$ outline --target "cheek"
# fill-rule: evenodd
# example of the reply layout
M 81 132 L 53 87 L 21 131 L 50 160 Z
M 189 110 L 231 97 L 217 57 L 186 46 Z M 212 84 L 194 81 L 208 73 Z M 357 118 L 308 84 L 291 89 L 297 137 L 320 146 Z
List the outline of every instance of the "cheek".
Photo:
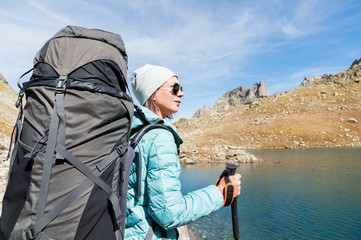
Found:
M 177 112 L 178 108 L 177 102 L 176 104 L 174 101 L 174 96 L 169 93 L 159 92 L 155 97 L 156 102 L 159 108 L 162 113 L 167 115 L 170 114 Z
M 159 105 L 163 105 L 167 103 L 168 101 L 169 103 L 168 95 L 164 93 L 166 93 L 167 92 L 159 91 L 155 96 L 155 100 Z
M 166 94 L 166 92 L 158 92 L 155 96 L 155 100 L 157 104 L 160 108 L 166 107 L 167 105 L 169 106 L 171 104 L 172 100 L 170 96 L 169 95 L 171 94 Z

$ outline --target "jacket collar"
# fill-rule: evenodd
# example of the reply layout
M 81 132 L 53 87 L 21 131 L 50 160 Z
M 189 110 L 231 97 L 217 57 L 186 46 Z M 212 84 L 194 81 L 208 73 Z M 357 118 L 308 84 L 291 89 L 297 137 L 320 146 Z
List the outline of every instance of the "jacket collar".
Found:
M 143 120 L 139 113 L 134 108 L 134 115 L 133 117 L 131 129 L 135 129 L 140 127 L 146 124 Z M 153 122 L 157 120 L 157 119 L 161 119 L 160 117 L 151 111 L 147 108 L 142 106 L 137 106 L 140 107 L 144 114 L 147 120 L 148 120 L 151 122 Z M 164 125 L 168 127 L 171 131 L 174 137 L 175 141 L 176 144 L 179 145 L 183 143 L 182 139 L 176 131 L 174 127 L 168 122 L 166 120 L 162 119 L 164 121 Z

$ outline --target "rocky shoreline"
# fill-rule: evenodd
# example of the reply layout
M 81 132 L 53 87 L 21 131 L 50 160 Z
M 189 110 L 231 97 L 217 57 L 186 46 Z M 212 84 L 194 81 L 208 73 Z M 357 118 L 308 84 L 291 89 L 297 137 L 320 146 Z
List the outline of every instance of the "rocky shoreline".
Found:
M 184 150 L 180 153 L 179 157 L 181 164 L 191 165 L 208 163 L 209 164 L 232 164 L 253 163 L 257 163 L 265 161 L 257 157 L 241 147 L 231 146 L 227 146 L 225 147 L 217 147 L 212 149 L 204 147 L 196 150 Z

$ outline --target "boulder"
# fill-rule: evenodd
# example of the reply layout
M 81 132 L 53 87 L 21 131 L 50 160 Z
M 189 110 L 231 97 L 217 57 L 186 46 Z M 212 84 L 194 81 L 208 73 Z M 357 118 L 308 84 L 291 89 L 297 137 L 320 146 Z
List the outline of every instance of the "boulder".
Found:
M 198 109 L 194 115 L 193 114 L 192 118 L 198 118 L 206 116 L 212 115 L 216 113 L 213 109 L 206 106 L 201 107 L 203 108 Z
M 347 120 L 349 121 L 348 122 L 354 123 L 358 123 L 358 122 L 355 118 L 351 118 Z
M 322 78 L 322 76 L 319 75 L 315 76 L 305 77 L 300 86 L 305 86 Z

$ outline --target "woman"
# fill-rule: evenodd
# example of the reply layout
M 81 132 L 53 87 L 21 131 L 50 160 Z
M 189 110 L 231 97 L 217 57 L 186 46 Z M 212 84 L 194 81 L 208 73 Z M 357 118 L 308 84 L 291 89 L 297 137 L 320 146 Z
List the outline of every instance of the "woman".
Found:
M 136 150 L 136 155 L 141 157 L 141 168 L 134 162 L 131 168 L 128 193 L 125 239 L 177 239 L 177 232 L 176 228 L 207 215 L 221 208 L 224 202 L 223 193 L 225 182 L 223 178 L 218 186 L 212 185 L 184 195 L 181 192 L 181 184 L 179 178 L 181 168 L 178 158 L 178 147 L 182 141 L 178 134 L 165 122 L 164 124 L 170 127 L 171 131 L 159 128 L 151 130 L 142 137 Z M 141 108 L 146 118 L 151 122 L 159 118 L 163 119 L 177 112 L 184 94 L 176 74 L 164 67 L 147 64 L 134 72 L 131 78 L 133 93 L 141 105 L 146 106 Z M 135 111 L 132 124 L 132 130 L 138 129 L 145 124 L 138 111 Z M 241 175 L 237 174 L 230 178 L 235 187 L 235 196 L 240 194 Z M 141 169 L 141 195 L 137 197 L 138 187 L 138 169 Z

